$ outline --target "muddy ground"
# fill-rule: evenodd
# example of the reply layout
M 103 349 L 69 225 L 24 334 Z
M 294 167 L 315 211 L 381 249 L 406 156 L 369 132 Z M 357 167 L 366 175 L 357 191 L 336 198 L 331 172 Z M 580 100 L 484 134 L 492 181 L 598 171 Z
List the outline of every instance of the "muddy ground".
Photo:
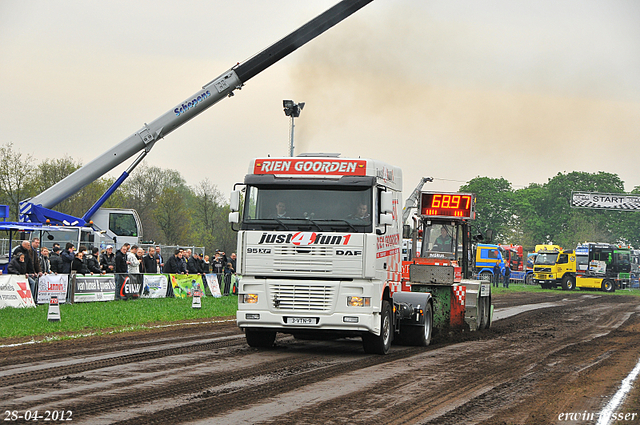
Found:
M 595 424 L 601 411 L 640 359 L 640 298 L 592 292 L 565 292 L 557 290 L 544 293 L 517 293 L 494 296 L 497 319 L 490 329 L 458 335 L 425 348 L 393 346 L 388 356 L 364 355 L 360 339 L 329 341 L 299 341 L 289 336 L 279 336 L 274 350 L 250 349 L 233 321 L 173 327 L 133 333 L 0 348 L 0 418 L 5 423 L 12 423 L 10 412 L 38 411 L 42 416 L 62 411 L 76 423 L 98 424 L 249 423 L 282 424 Z M 615 413 L 640 413 L 640 392 L 635 388 Z M 559 420 L 559 414 L 580 412 L 586 420 Z M 617 423 L 640 424 L 640 416 Z M 538 310 L 512 307 L 539 304 Z

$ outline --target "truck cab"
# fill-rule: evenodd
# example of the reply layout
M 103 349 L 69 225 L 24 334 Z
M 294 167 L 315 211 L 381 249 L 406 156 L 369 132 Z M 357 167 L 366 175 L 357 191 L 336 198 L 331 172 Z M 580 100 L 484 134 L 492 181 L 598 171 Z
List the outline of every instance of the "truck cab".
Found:
M 490 244 L 482 244 L 480 243 L 476 245 L 475 254 L 475 271 L 480 279 L 491 281 L 494 279 L 494 268 L 497 262 L 499 266 L 502 274 L 507 264 L 506 259 L 508 258 L 504 248 L 498 245 Z
M 565 290 L 573 290 L 576 286 L 576 277 L 583 273 L 577 264 L 584 264 L 586 257 L 583 251 L 577 250 L 563 250 L 554 247 L 552 250 L 543 249 L 537 252 L 533 273 L 533 284 L 540 284 L 543 289 L 551 289 L 560 286 Z
M 401 203 L 402 173 L 399 168 L 375 160 L 341 158 L 336 154 L 305 154 L 290 158 L 259 158 L 252 161 L 243 184 L 243 192 L 234 189 L 232 195 L 230 221 L 234 230 L 238 230 L 237 271 L 242 277 L 238 287 L 239 299 L 236 324 L 244 330 L 249 346 L 268 347 L 272 345 L 278 332 L 304 337 L 323 334 L 338 336 L 362 336 L 365 351 L 382 354 L 387 352 L 393 338 L 395 319 L 392 315 L 393 294 L 401 290 Z
M 628 288 L 630 284 L 632 264 L 632 248 L 605 243 L 587 243 L 582 245 L 583 249 L 586 249 L 588 253 L 588 265 L 585 272 L 577 281 L 577 286 L 581 288 L 590 289 L 599 289 L 606 292 L 612 292 L 618 289 L 624 289 Z

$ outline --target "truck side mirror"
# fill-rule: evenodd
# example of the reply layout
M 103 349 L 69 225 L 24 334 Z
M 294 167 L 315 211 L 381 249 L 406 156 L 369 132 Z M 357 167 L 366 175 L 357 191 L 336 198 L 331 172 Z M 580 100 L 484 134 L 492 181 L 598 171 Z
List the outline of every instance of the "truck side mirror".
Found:
M 236 212 L 239 211 L 240 205 L 240 191 L 235 190 L 231 192 L 230 203 L 230 208 L 232 212 Z
M 229 213 L 229 222 L 232 223 L 239 223 L 240 219 L 239 214 L 239 212 L 235 211 L 237 212 L 233 212 Z
M 380 195 L 381 213 L 389 213 L 389 214 L 393 212 L 393 193 L 389 191 L 384 191 L 386 192 L 381 192 Z M 381 223 L 382 225 L 382 220 Z

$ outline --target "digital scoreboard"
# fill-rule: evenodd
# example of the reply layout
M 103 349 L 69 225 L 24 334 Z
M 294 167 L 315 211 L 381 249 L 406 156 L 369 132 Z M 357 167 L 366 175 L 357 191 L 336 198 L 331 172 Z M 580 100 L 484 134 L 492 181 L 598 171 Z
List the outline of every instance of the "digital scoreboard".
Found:
M 420 202 L 420 215 L 424 216 L 450 218 L 469 219 L 475 219 L 475 195 L 470 193 L 456 193 L 434 192 L 422 192 Z

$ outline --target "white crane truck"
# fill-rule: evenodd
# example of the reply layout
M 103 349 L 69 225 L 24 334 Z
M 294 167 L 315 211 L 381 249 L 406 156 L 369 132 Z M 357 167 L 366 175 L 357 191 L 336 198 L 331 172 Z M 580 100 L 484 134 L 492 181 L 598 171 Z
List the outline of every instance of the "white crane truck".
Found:
M 245 61 L 236 65 L 205 85 L 193 95 L 173 107 L 164 114 L 148 124 L 106 152 L 43 192 L 22 202 L 20 206 L 20 221 L 33 223 L 94 228 L 102 235 L 107 234 L 120 246 L 125 242 L 137 242 L 142 232 L 140 220 L 134 210 L 105 210 L 100 208 L 150 151 L 156 142 L 226 97 L 230 97 L 250 79 L 371 2 L 373 0 L 343 0 L 272 45 Z M 61 213 L 51 209 L 61 202 L 75 194 L 84 187 L 135 155 L 138 155 L 129 167 L 91 208 L 80 218 Z

